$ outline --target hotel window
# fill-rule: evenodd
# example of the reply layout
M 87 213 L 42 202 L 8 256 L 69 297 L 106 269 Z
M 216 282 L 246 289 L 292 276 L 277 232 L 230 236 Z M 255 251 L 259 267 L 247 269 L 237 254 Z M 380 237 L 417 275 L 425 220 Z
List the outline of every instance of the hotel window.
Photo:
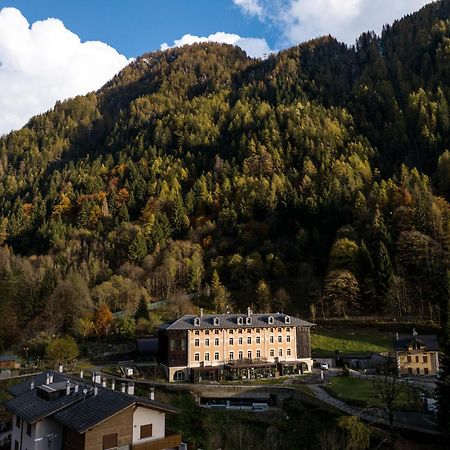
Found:
M 194 344 L 195 347 L 199 347 L 199 341 L 200 343 L 199 339 L 195 339 Z
M 286 338 L 286 342 L 289 343 L 291 342 L 291 338 L 290 335 L 287 335 Z
M 241 351 L 238 352 L 238 357 L 239 359 L 243 359 L 243 352 Z
M 272 336 L 274 335 L 270 336 L 270 343 L 274 343 L 274 336 Z
M 243 318 L 241 317 L 240 316 L 237 320 L 238 325 L 243 325 Z
M 194 325 L 196 326 L 200 326 L 200 320 L 199 318 L 195 318 L 194 321 Z
M 252 321 L 251 317 L 247 317 L 246 320 L 246 325 L 251 325 Z
M 417 356 L 415 357 L 416 363 L 419 363 L 419 356 Z
M 241 337 L 240 336 L 238 341 L 239 345 L 242 345 L 243 343 L 243 338 Z
M 280 334 L 278 337 L 278 342 L 281 343 L 282 343 L 282 337 Z
M 407 362 L 409 362 L 410 364 L 411 360 L 411 356 L 409 355 L 407 355 Z
M 234 344 L 234 340 L 231 336 L 229 339 L 229 345 L 233 346 L 232 345 Z
M 230 360 L 234 360 L 234 352 L 232 351 L 230 351 L 229 356 Z
M 239 328 L 238 333 L 242 334 L 244 332 L 242 331 L 244 330 L 240 329 Z
M 247 340 L 247 344 L 251 344 L 252 342 L 252 341 L 251 337 L 248 337 Z
M 111 434 L 103 436 L 103 449 L 109 449 L 116 448 L 118 444 L 118 434 L 116 433 L 112 434 Z
M 269 330 L 272 334 L 274 330 L 274 328 L 271 328 Z
M 283 356 L 283 350 L 281 349 L 280 348 L 278 354 L 280 357 Z
M 287 327 L 286 330 L 288 332 L 292 331 L 291 330 L 290 327 Z
M 250 349 L 247 354 L 248 359 L 251 359 L 252 357 L 252 352 Z
M 214 319 L 214 325 L 217 326 L 219 325 L 219 318 L 217 317 L 215 318 Z
M 273 324 L 274 322 L 274 318 L 271 316 L 269 316 L 268 319 L 268 324 Z
M 219 338 L 215 338 L 214 343 L 215 341 L 215 346 L 219 346 Z
M 282 328 L 280 326 L 278 329 L 279 334 L 280 333 L 282 332 Z
M 275 351 L 274 353 L 274 349 L 270 349 L 270 356 L 273 357 L 274 357 Z
M 198 362 L 199 360 L 200 362 L 200 355 L 199 353 L 195 353 L 194 356 L 194 361 Z
M 233 334 L 235 332 L 233 330 L 229 330 L 229 334 Z
M 31 437 L 32 427 L 31 423 L 27 423 L 27 428 L 26 433 L 29 437 L 30 435 Z
M 256 330 L 256 333 L 260 333 L 260 329 L 258 327 Z
M 408 368 L 408 373 L 411 374 L 413 373 L 413 371 L 411 367 Z
M 261 343 L 261 339 L 260 336 L 257 336 L 256 339 L 256 344 L 260 344 Z
M 215 361 L 219 361 L 219 352 L 215 352 L 214 355 L 214 359 Z
M 219 334 L 219 330 L 215 330 L 215 334 L 218 335 Z
M 206 361 L 210 361 L 210 356 L 209 352 L 205 352 L 204 356 L 204 360 Z
M 252 329 L 248 328 L 247 331 L 247 333 L 252 333 Z
M 420 368 L 417 368 L 416 370 L 417 374 L 420 374 Z
M 261 357 L 261 352 L 262 351 L 258 350 L 256 352 L 256 357 L 259 358 Z
M 195 335 L 199 335 L 199 330 L 195 330 Z
M 205 334 L 208 335 L 209 335 L 209 330 L 205 330 Z
M 205 346 L 209 347 L 210 343 L 210 341 L 208 337 L 206 340 L 205 338 Z
M 140 439 L 143 439 L 148 438 L 153 436 L 152 428 L 152 424 L 148 424 L 146 425 L 141 425 L 140 428 Z
M 428 368 L 424 368 L 424 374 L 427 375 L 429 374 L 429 369 Z
M 287 350 L 287 356 L 291 356 L 291 350 L 289 347 Z
M 423 356 L 423 363 L 428 363 L 428 357 L 427 356 Z

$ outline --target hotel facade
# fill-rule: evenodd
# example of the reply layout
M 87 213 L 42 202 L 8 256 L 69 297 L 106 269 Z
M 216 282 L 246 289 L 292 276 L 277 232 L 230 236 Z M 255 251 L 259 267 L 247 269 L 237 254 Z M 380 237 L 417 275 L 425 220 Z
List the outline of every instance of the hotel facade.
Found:
M 184 316 L 175 321 L 163 324 L 159 330 L 159 360 L 165 369 L 168 381 L 234 380 L 268 378 L 292 374 L 310 372 L 312 367 L 310 336 L 310 329 L 314 324 L 283 314 L 254 314 L 249 310 L 247 314 L 195 315 Z

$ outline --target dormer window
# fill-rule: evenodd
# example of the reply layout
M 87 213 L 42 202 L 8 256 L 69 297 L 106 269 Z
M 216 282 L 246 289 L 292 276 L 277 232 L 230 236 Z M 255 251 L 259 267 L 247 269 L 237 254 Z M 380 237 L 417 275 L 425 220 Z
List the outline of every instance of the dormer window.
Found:
M 219 324 L 219 319 L 220 318 L 216 317 L 214 319 L 214 326 L 218 326 Z
M 200 326 L 200 318 L 194 318 L 194 326 Z
M 252 321 L 251 317 L 246 317 L 246 325 L 251 325 Z
M 269 316 L 268 319 L 268 324 L 274 324 L 274 320 L 273 316 Z
M 286 324 L 290 324 L 291 323 L 291 319 L 290 316 L 285 316 L 285 322 Z
M 239 325 L 243 325 L 243 319 L 242 317 L 238 317 L 237 320 L 237 324 Z

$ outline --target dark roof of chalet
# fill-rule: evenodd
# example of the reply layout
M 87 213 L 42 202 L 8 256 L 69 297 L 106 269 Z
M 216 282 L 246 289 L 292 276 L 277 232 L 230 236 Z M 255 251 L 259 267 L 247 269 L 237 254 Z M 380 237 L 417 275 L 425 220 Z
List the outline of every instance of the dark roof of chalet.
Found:
M 298 318 L 279 313 L 271 314 L 229 314 L 207 315 L 200 316 L 192 315 L 186 315 L 174 321 L 164 323 L 158 328 L 168 330 L 189 330 L 193 329 L 248 328 L 262 328 L 286 326 L 300 327 L 301 326 L 312 326 L 316 325 Z M 194 324 L 194 319 L 199 319 L 201 324 L 197 325 Z M 251 317 L 251 324 L 246 323 L 247 317 Z M 218 318 L 218 325 L 214 325 L 214 319 Z M 243 318 L 243 324 L 238 323 L 239 318 Z M 273 317 L 273 323 L 269 323 L 269 317 Z M 286 323 L 286 317 L 290 317 L 290 323 Z
M 19 358 L 15 355 L 0 355 L 0 361 L 15 361 Z
M 50 371 L 54 376 L 54 382 L 68 381 L 79 384 L 79 391 L 76 395 L 72 389 L 71 393 L 52 400 L 47 400 L 37 396 L 37 388 L 31 390 L 30 381 L 14 386 L 8 391 L 16 396 L 4 404 L 10 411 L 19 416 L 27 422 L 33 423 L 46 417 L 50 416 L 57 421 L 79 433 L 83 433 L 106 420 L 110 417 L 124 410 L 133 405 L 139 405 L 163 412 L 179 412 L 174 408 L 156 401 L 127 394 L 98 386 L 98 394 L 94 396 L 92 385 L 88 383 L 84 384 L 79 379 L 73 378 L 57 372 Z M 45 384 L 46 374 L 40 374 L 34 378 L 36 387 Z M 88 391 L 87 395 L 83 393 L 85 387 Z
M 394 338 L 393 343 L 394 350 L 401 351 L 407 350 L 410 344 L 417 343 L 424 346 L 426 351 L 439 351 L 439 347 L 438 340 L 436 335 L 400 335 L 398 340 Z

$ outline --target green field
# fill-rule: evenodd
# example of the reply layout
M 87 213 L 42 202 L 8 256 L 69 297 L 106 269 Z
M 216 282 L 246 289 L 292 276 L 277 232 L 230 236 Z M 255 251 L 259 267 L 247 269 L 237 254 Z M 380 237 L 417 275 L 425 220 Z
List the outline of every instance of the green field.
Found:
M 391 349 L 392 341 L 393 336 L 388 332 L 375 329 L 363 329 L 345 330 L 339 329 L 335 330 L 321 329 L 312 332 L 312 352 L 313 356 L 332 356 L 337 350 L 341 353 L 368 353 L 372 352 L 376 353 L 387 352 Z
M 333 377 L 327 390 L 330 394 L 346 402 L 360 406 L 384 407 L 375 389 L 372 381 L 349 377 Z M 412 389 L 404 386 L 400 394 L 397 402 L 394 408 L 405 410 L 416 410 L 419 402 L 418 393 Z

